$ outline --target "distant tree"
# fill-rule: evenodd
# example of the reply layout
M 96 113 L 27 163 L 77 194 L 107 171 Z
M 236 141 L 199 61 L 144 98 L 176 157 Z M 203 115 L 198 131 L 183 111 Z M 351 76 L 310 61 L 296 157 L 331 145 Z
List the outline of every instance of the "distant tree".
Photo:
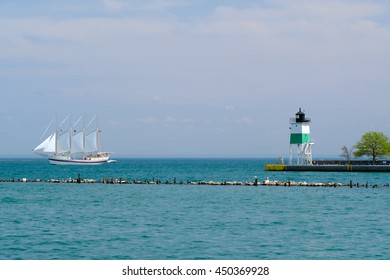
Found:
M 349 163 L 353 156 L 353 147 L 348 148 L 348 147 L 344 145 L 341 149 L 342 150 L 342 154 L 341 152 L 340 156 L 345 158 Z
M 390 140 L 384 133 L 371 131 L 362 135 L 361 139 L 353 147 L 357 150 L 353 152 L 354 157 L 368 156 L 372 158 L 373 165 L 375 163 L 377 158 L 385 156 L 390 154 Z

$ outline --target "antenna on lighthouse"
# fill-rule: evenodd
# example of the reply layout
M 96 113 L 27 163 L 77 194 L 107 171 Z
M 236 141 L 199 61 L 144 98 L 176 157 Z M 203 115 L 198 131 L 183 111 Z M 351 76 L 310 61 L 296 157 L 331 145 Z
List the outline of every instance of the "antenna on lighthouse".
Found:
M 289 164 L 294 164 L 293 159 L 295 157 L 295 164 L 302 165 L 312 165 L 312 158 L 311 147 L 315 143 L 311 142 L 310 131 L 310 126 L 311 122 L 310 118 L 306 118 L 305 114 L 299 107 L 299 111 L 295 114 L 295 118 L 290 118 L 290 157 Z

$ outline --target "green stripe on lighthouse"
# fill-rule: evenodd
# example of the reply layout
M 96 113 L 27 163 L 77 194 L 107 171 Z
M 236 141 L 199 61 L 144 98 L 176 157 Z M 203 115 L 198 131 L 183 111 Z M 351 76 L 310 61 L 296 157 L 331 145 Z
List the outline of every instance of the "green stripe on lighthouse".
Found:
M 290 134 L 290 144 L 299 144 L 310 143 L 310 134 Z

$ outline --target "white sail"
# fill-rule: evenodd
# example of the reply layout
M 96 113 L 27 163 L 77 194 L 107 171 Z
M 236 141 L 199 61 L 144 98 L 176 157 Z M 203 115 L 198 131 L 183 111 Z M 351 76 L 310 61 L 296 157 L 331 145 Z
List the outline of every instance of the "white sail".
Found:
M 59 135 L 57 151 L 57 153 L 63 153 L 70 152 L 70 131 L 68 130 Z
M 95 130 L 86 135 L 85 142 L 85 152 L 88 153 L 94 152 L 98 152 L 97 138 L 97 134 L 98 132 L 99 131 Z
M 72 152 L 75 153 L 84 153 L 84 132 L 82 131 L 73 135 L 72 140 Z
M 32 151 L 40 155 L 47 156 L 51 155 L 55 153 L 56 138 L 56 134 L 54 133 L 48 137 Z
M 56 138 L 56 134 L 54 133 L 50 136 L 50 140 L 48 144 L 44 149 L 45 154 L 46 153 L 50 153 L 51 154 L 55 152 Z

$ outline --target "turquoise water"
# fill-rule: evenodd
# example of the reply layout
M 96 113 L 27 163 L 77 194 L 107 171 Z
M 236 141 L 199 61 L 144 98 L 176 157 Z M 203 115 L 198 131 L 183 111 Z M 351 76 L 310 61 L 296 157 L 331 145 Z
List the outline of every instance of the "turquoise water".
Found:
M 373 188 L 291 187 L 183 185 L 163 185 L 50 184 L 43 183 L 0 183 L 0 219 L 1 223 L 0 244 L 0 259 L 390 259 L 390 187 Z M 77 178 L 78 174 L 83 178 L 99 179 L 106 178 L 124 178 L 128 180 L 178 180 L 253 181 L 255 175 L 261 181 L 267 177 L 271 180 L 288 180 L 314 182 L 356 182 L 383 185 L 390 183 L 389 175 L 385 173 L 307 173 L 263 172 L 264 159 L 121 159 L 117 163 L 97 167 L 53 166 L 42 160 L 0 160 L 0 179 L 27 179 Z

